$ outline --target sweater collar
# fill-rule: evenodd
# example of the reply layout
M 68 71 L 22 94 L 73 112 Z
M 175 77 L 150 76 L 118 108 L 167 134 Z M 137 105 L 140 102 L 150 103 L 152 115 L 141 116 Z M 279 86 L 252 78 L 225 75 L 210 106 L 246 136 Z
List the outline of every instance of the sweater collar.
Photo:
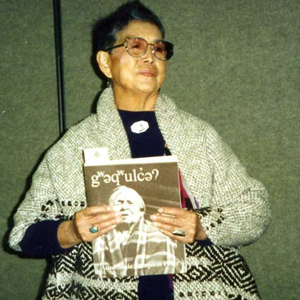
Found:
M 100 96 L 97 106 L 97 121 L 101 136 L 104 139 L 105 143 L 110 150 L 110 159 L 122 159 L 131 157 L 130 147 L 128 142 L 127 137 L 121 118 L 115 105 L 113 91 L 111 87 L 104 90 Z M 160 94 L 155 105 L 155 112 L 159 127 L 167 144 L 174 146 L 174 133 L 178 136 L 183 136 L 184 132 L 177 132 L 181 129 L 176 123 L 178 112 L 177 108 L 173 101 L 167 96 Z M 171 152 L 177 152 L 175 149 L 170 148 Z

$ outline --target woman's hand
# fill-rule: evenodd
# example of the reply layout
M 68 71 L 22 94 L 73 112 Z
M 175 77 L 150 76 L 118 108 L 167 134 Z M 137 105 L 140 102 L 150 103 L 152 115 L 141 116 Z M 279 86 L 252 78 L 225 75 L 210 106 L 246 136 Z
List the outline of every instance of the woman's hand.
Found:
M 180 241 L 184 243 L 191 243 L 197 240 L 204 240 L 208 238 L 197 215 L 195 212 L 183 209 L 170 207 L 163 207 L 158 210 L 158 214 L 152 215 L 150 217 L 156 227 L 164 234 L 174 240 Z M 176 235 L 176 232 L 180 234 L 181 232 L 185 235 Z
M 118 224 L 124 222 L 120 212 L 114 212 L 111 206 L 94 206 L 92 207 L 88 207 L 82 210 L 75 213 L 73 220 L 67 221 L 61 223 L 58 229 L 58 240 L 62 248 L 69 248 L 81 242 L 89 242 L 102 235 L 105 234 L 115 228 Z M 93 226 L 97 231 L 93 233 L 90 230 Z

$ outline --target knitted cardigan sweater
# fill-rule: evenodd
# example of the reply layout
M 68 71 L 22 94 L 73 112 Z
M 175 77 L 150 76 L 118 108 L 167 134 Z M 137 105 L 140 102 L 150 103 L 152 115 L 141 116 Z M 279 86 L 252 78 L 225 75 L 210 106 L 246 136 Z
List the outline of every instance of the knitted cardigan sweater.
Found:
M 200 209 L 196 211 L 210 240 L 214 243 L 205 247 L 196 242 L 186 245 L 188 269 L 187 273 L 173 275 L 174 299 L 259 299 L 255 282 L 245 262 L 238 252 L 239 247 L 257 240 L 266 229 L 270 218 L 270 212 L 265 189 L 259 182 L 249 177 L 240 162 L 230 149 L 220 138 L 211 126 L 186 112 L 179 110 L 167 96 L 160 94 L 155 107 L 156 115 L 161 132 L 172 154 L 178 156 L 180 170 L 189 188 L 199 204 Z M 83 149 L 105 147 L 109 149 L 110 159 L 125 159 L 131 157 L 130 149 L 124 127 L 114 103 L 112 88 L 108 88 L 102 94 L 99 100 L 96 114 L 90 116 L 77 125 L 72 127 L 47 153 L 33 177 L 32 185 L 15 216 L 15 225 L 10 236 L 10 246 L 16 250 L 21 251 L 19 244 L 26 230 L 30 225 L 43 220 L 61 220 L 72 219 L 75 212 L 86 207 L 86 199 L 83 172 Z M 43 299 L 138 299 L 137 292 L 138 277 L 112 278 L 96 278 L 92 263 L 92 251 L 90 243 L 80 243 L 65 253 L 53 257 L 53 265 L 48 277 Z

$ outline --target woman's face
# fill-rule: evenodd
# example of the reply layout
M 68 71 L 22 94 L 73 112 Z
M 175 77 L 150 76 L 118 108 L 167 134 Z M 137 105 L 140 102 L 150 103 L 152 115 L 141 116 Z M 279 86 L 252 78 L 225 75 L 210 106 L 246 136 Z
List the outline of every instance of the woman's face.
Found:
M 158 95 L 158 92 L 165 78 L 166 66 L 166 62 L 158 59 L 151 53 L 152 49 L 152 46 L 148 46 L 147 52 L 142 57 L 133 57 L 129 55 L 124 47 L 115 48 L 110 55 L 108 62 L 115 95 L 116 98 L 123 95 L 131 95 L 134 97 L 144 94 L 145 97 Z M 127 27 L 117 33 L 117 39 L 115 45 L 124 43 L 127 38 L 136 37 L 144 38 L 147 42 L 152 44 L 158 40 L 162 40 L 162 35 L 158 27 L 150 23 L 134 20 L 129 23 Z

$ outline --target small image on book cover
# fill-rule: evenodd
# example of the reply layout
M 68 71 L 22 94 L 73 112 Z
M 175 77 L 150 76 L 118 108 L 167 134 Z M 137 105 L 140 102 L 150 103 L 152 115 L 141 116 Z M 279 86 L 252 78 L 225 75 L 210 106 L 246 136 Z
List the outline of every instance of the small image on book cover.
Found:
M 95 273 L 102 277 L 118 277 L 182 273 L 186 271 L 184 244 L 173 240 L 161 233 L 150 221 L 150 215 L 155 214 L 160 207 L 180 207 L 180 196 L 178 172 L 177 157 L 173 156 L 166 156 L 110 161 L 106 159 L 96 162 L 88 156 L 99 155 L 99 150 L 87 149 L 85 153 L 85 181 L 88 206 L 101 205 L 111 205 L 117 211 L 122 212 L 123 222 L 110 232 L 99 237 L 92 242 Z

